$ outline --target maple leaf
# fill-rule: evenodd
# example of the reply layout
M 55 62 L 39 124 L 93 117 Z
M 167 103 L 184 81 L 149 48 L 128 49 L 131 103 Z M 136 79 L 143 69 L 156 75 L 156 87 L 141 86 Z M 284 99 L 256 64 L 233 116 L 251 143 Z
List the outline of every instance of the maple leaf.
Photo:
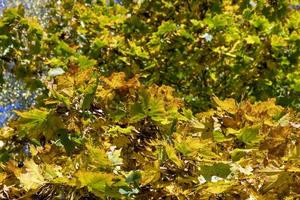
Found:
M 90 191 L 97 190 L 95 191 L 105 192 L 107 188 L 111 186 L 114 182 L 113 181 L 114 176 L 112 174 L 96 172 L 81 171 L 77 171 L 75 175 L 78 179 L 82 187 L 86 186 L 89 190 Z
M 38 165 L 32 160 L 26 160 L 24 163 L 24 165 L 26 169 L 26 173 L 22 173 L 17 177 L 25 190 L 28 191 L 32 189 L 36 189 L 42 185 L 46 183 L 46 181 L 43 176 L 42 173 L 42 172 Z

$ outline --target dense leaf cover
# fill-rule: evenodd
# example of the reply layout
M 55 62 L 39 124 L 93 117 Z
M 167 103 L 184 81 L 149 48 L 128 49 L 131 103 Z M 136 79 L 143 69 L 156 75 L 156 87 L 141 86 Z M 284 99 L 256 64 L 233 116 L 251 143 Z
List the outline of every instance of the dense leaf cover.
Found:
M 8 120 L 14 119 L 15 115 L 13 110 L 25 109 L 34 103 L 34 99 L 36 91 L 34 92 L 27 90 L 21 80 L 16 80 L 15 75 L 9 72 L 14 66 L 14 62 L 12 61 L 10 62 L 2 62 L 1 65 L 8 65 L 4 67 L 5 71 L 2 75 L 2 77 L 0 80 L 0 127 L 4 126 Z M 46 16 L 43 14 L 45 13 L 42 6 L 43 0 L 0 0 L 0 15 L 2 16 L 4 9 L 10 7 L 15 7 L 22 2 L 25 8 L 26 15 L 31 15 L 38 16 L 42 21 L 42 16 Z
M 291 199 L 299 197 L 300 189 L 299 163 L 300 147 L 300 129 L 299 113 L 289 107 L 297 108 L 299 103 L 299 41 L 300 14 L 297 3 L 282 0 L 272 1 L 244 1 L 218 0 L 198 1 L 156 0 L 122 1 L 122 5 L 110 1 L 64 0 L 60 1 L 49 1 L 45 6 L 47 13 L 42 24 L 35 17 L 26 17 L 22 6 L 5 10 L 0 22 L 0 52 L 3 72 L 10 61 L 16 64 L 11 71 L 33 91 L 42 89 L 42 93 L 36 100 L 36 104 L 26 111 L 15 111 L 19 117 L 0 130 L 1 148 L 0 152 L 1 168 L 0 176 L 3 199 L 84 199 L 259 199 Z

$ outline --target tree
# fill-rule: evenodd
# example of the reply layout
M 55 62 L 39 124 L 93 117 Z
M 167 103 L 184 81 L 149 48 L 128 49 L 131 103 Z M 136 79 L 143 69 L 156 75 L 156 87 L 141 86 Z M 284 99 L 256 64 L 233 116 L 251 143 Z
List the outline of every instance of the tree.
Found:
M 60 2 L 50 1 L 46 4 L 47 16 L 42 25 L 35 17 L 26 17 L 22 6 L 5 10 L 0 22 L 0 52 L 3 63 L 15 61 L 13 73 L 34 91 L 38 88 L 43 91 L 36 101 L 36 105 L 25 111 L 15 113 L 20 117 L 1 130 L 3 145 L 0 158 L 4 164 L 1 175 L 2 184 L 11 186 L 10 194 L 19 192 L 50 199 L 56 196 L 86 196 L 90 198 L 175 199 L 223 198 L 228 199 L 266 198 L 277 199 L 294 196 L 299 193 L 298 172 L 299 143 L 297 113 L 292 110 L 276 105 L 274 99 L 267 99 L 278 95 L 278 100 L 288 100 L 287 105 L 297 107 L 298 81 L 297 71 L 299 52 L 299 12 L 288 7 L 287 1 L 268 2 L 264 1 L 186 1 L 122 1 L 123 6 L 110 1 L 82 1 L 65 0 Z M 267 101 L 253 103 L 239 100 L 247 98 Z M 233 97 L 237 100 L 219 98 Z

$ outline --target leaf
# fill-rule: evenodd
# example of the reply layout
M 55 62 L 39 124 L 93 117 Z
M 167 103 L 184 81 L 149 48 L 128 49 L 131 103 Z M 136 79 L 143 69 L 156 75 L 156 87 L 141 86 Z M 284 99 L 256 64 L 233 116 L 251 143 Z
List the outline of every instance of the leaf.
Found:
M 6 21 L 4 22 L 9 23 L 16 19 L 20 17 L 24 14 L 24 9 L 23 9 L 20 7 L 16 8 L 11 8 L 4 10 L 3 15 L 3 21 Z
M 167 144 L 164 144 L 164 145 L 168 158 L 172 161 L 180 168 L 184 167 L 183 166 L 183 161 L 179 159 L 180 158 L 176 155 L 176 151 L 171 145 Z
M 191 120 L 190 119 L 191 126 L 194 128 L 198 129 L 202 129 L 206 128 L 204 124 L 200 122 L 199 121 L 198 119 L 194 118 Z
M 127 177 L 126 178 L 126 182 L 129 184 L 133 184 L 137 186 L 140 182 L 142 177 L 142 175 L 140 171 L 131 171 Z
M 47 120 L 48 116 L 50 112 L 46 110 L 34 109 L 31 110 L 22 112 L 18 111 L 15 111 L 16 114 L 21 117 L 21 121 L 24 126 L 29 129 L 40 129 L 44 124 Z
M 214 159 L 220 157 L 212 151 L 212 143 L 207 140 L 201 140 L 196 138 L 190 137 L 183 138 L 179 137 L 177 138 L 176 139 L 175 146 L 176 150 L 177 150 L 185 156 L 192 156 L 190 157 L 201 156 L 202 158 L 209 159 Z
M 0 175 L 0 182 L 3 183 L 3 182 L 7 177 L 7 173 L 3 172 L 1 172 Z
M 145 115 L 144 110 L 142 104 L 138 103 L 134 103 L 131 107 L 131 112 L 130 110 L 132 117 L 130 119 L 131 121 L 136 122 L 141 120 L 145 118 L 146 117 L 146 113 Z
M 70 154 L 74 151 L 75 147 L 75 145 L 73 141 L 69 138 L 69 134 L 64 131 L 61 131 L 60 136 L 60 140 L 64 147 L 67 153 Z
M 221 163 L 215 163 L 217 164 L 209 165 L 204 165 L 200 166 L 201 170 L 200 169 L 201 176 L 202 174 L 207 181 L 211 181 L 212 176 L 218 176 L 216 177 L 226 178 L 231 172 L 230 167 L 231 169 L 230 165 Z
M 123 159 L 121 157 L 121 153 L 122 149 L 117 150 L 116 151 L 113 147 L 110 152 L 107 152 L 108 158 L 113 164 L 114 165 L 122 165 L 123 163 Z
M 61 102 L 69 109 L 70 109 L 71 103 L 70 99 L 67 97 L 61 94 L 54 90 L 50 90 L 52 95 L 53 95 L 54 98 Z
M 144 170 L 142 171 L 141 172 L 142 176 L 142 180 L 141 181 L 142 185 L 148 185 L 150 183 L 154 183 L 158 181 L 160 179 L 161 175 L 159 161 L 155 161 L 154 164 L 154 166 L 148 165 L 146 165 Z
M 36 126 L 41 124 L 46 120 L 48 115 L 49 115 L 49 111 L 45 110 L 35 109 L 31 109 L 33 110 L 21 112 L 19 111 L 15 111 L 16 114 L 21 117 L 24 122 L 30 126 Z
M 10 157 L 10 154 L 8 150 L 7 152 L 7 150 L 3 148 L 3 149 L 0 150 L 0 160 L 1 164 L 3 161 L 4 163 L 8 161 L 9 161 Z
M 249 44 L 260 44 L 260 38 L 258 36 L 252 35 L 248 35 L 245 39 L 248 45 Z
M 45 179 L 49 181 L 53 181 L 55 179 L 64 177 L 63 176 L 63 175 L 61 171 L 62 171 L 62 167 L 60 166 L 58 166 L 54 164 L 45 164 L 43 168 L 43 174 Z
M 44 63 L 47 64 L 48 64 L 56 68 L 53 69 L 55 69 L 60 68 L 65 66 L 66 64 L 59 58 L 56 57 L 49 59 Z M 51 69 L 50 70 L 51 72 Z
M 94 46 L 98 49 L 108 46 L 109 44 L 107 40 L 104 40 L 100 38 L 96 38 L 93 43 Z
M 213 131 L 213 137 L 214 141 L 219 143 L 220 141 L 220 143 L 223 142 L 232 140 L 232 138 L 226 138 L 222 132 L 217 130 L 215 131 Z
M 96 66 L 97 62 L 96 60 L 88 58 L 88 57 L 80 55 L 78 58 L 79 65 L 81 69 L 85 69 Z
M 126 74 L 124 72 L 120 72 L 118 73 L 112 73 L 112 75 L 110 77 L 106 78 L 107 77 L 102 77 L 102 81 L 104 81 L 110 88 L 115 89 L 120 89 L 126 86 L 125 77 L 126 79 Z
M 88 151 L 88 155 L 92 163 L 97 166 L 104 168 L 106 167 L 110 167 L 112 166 L 112 162 L 111 161 L 107 155 L 107 154 L 102 148 L 98 147 L 98 148 L 93 146 L 89 144 L 86 144 L 86 147 Z
M 185 118 L 186 116 L 187 120 L 192 120 L 194 118 L 193 113 L 190 109 L 187 109 L 183 108 L 183 114 Z
M 106 190 L 110 187 L 111 187 L 114 182 L 113 181 L 114 176 L 111 174 L 97 172 L 79 171 L 74 175 L 77 177 L 81 187 L 86 187 L 91 191 L 95 190 L 101 192 L 105 193 Z
M 262 186 L 260 190 L 264 193 L 265 193 L 273 189 L 277 190 L 279 193 L 280 194 L 285 192 L 289 190 L 289 183 L 290 185 L 293 181 L 293 179 L 292 174 L 291 174 L 287 172 L 282 172 L 280 173 L 275 175 L 269 176 L 269 178 Z
M 218 97 L 214 96 L 213 99 L 216 104 L 220 109 L 225 111 L 231 114 L 235 114 L 237 111 L 237 107 L 234 99 L 226 99 L 223 101 L 221 101 Z
M 129 197 L 132 195 L 140 193 L 139 192 L 139 190 L 135 188 L 131 190 L 125 190 L 122 188 L 120 188 L 119 191 L 120 194 L 125 195 Z
M 287 43 L 284 38 L 281 37 L 277 35 L 272 35 L 271 39 L 271 43 L 272 47 L 283 47 L 287 46 Z
M 155 121 L 162 122 L 160 123 L 167 124 L 171 122 L 167 120 L 166 121 L 165 112 L 164 103 L 162 101 L 153 99 L 151 99 L 153 98 L 149 99 L 149 103 L 145 111 L 146 115 L 150 117 Z
M 81 104 L 81 108 L 82 110 L 86 110 L 90 109 L 90 107 L 94 99 L 98 85 L 98 79 L 96 76 L 96 81 L 92 83 L 90 83 L 87 87 L 84 92 L 84 96 Z
M 60 40 L 61 41 L 58 41 L 57 45 L 54 50 L 58 55 L 62 56 L 71 55 L 75 53 L 76 52 L 75 49 L 71 48 L 68 44 Z
M 118 133 L 125 134 L 123 135 L 128 135 L 132 133 L 133 131 L 137 131 L 135 129 L 135 127 L 131 126 L 129 126 L 125 128 L 119 127 L 121 126 L 116 125 L 116 126 L 111 127 L 108 131 L 109 134 L 118 135 Z
M 22 112 L 18 111 L 14 111 L 17 115 L 21 117 L 21 118 L 18 123 L 22 124 L 21 129 L 25 131 L 26 131 L 27 134 L 33 138 L 40 138 L 39 134 L 43 133 L 43 134 L 47 139 L 51 139 L 56 134 L 58 130 L 63 128 L 65 126 L 64 125 L 61 120 L 55 113 L 55 112 L 43 109 L 36 109 L 36 108 L 28 111 L 24 111 Z
M 23 186 L 23 188 L 27 191 L 34 189 L 36 189 L 42 185 L 46 183 L 46 182 L 38 165 L 32 160 L 26 160 L 24 163 L 24 164 L 26 168 L 26 173 L 21 173 L 18 178 Z
M 235 149 L 234 150 L 230 152 L 231 158 L 234 162 L 238 161 L 247 154 L 248 150 L 240 149 L 237 148 Z
M 176 29 L 176 24 L 174 22 L 168 21 L 167 22 L 163 22 L 158 28 L 158 31 L 155 33 L 160 36 L 161 36 L 167 33 L 175 31 L 177 28 Z
M 259 143 L 261 139 L 258 135 L 258 130 L 259 132 L 258 128 L 243 128 L 240 132 L 238 138 L 238 139 L 247 144 L 252 145 Z
M 149 55 L 148 54 L 142 47 L 138 46 L 137 46 L 135 42 L 129 42 L 129 44 L 131 48 L 131 52 L 130 54 L 134 56 L 140 57 L 144 59 L 149 59 Z
M 213 182 L 208 182 L 198 188 L 200 190 L 204 192 L 204 193 L 215 194 L 219 194 L 223 193 L 227 191 L 229 191 L 234 187 L 238 185 L 234 182 L 230 181 L 218 181 L 218 182 L 211 183 Z
M 153 120 L 156 121 L 166 124 L 170 123 L 166 117 L 165 115 L 165 111 L 164 104 L 161 100 L 153 98 L 146 91 L 142 91 L 140 94 L 139 98 L 139 102 L 134 103 L 131 109 L 132 116 L 131 120 L 133 121 L 137 121 L 142 119 L 148 116 L 149 117 Z

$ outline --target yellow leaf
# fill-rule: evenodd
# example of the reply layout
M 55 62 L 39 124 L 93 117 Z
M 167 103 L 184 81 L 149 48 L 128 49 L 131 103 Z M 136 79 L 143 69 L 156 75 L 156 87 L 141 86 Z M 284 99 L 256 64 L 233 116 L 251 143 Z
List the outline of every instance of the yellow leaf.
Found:
M 219 181 L 217 182 L 208 182 L 205 184 L 200 186 L 198 189 L 204 193 L 215 194 L 219 194 L 227 191 L 230 190 L 237 185 L 235 182 L 225 181 Z
M 175 148 L 181 153 L 185 156 L 200 156 L 207 159 L 215 158 L 219 158 L 219 156 L 212 151 L 212 146 L 213 148 L 212 141 L 210 140 L 201 140 L 197 138 L 190 137 L 182 138 L 181 136 L 177 135 L 176 136 Z
M 110 77 L 106 78 L 102 78 L 102 79 L 110 88 L 114 89 L 118 89 L 124 87 L 126 83 L 125 80 L 126 76 L 124 72 L 121 72 L 117 73 L 113 73 Z
M 87 186 L 89 190 L 90 191 L 94 190 L 102 192 L 105 192 L 106 188 L 112 185 L 114 176 L 111 174 L 97 172 L 79 171 L 74 175 L 78 178 L 78 179 L 82 187 L 83 187 Z
M 0 138 L 3 139 L 7 139 L 14 135 L 15 133 L 14 134 L 14 129 L 13 129 L 9 127 L 4 127 L 0 129 Z
M 173 161 L 177 166 L 181 168 L 182 166 L 183 168 L 183 161 L 179 159 L 177 155 L 176 156 L 176 152 L 175 148 L 168 144 L 164 144 L 165 149 L 169 159 Z
M 154 166 L 149 166 L 149 165 L 145 167 L 145 170 L 141 172 L 142 176 L 142 180 L 141 181 L 142 185 L 148 185 L 146 184 L 157 182 L 160 178 L 161 174 L 159 166 L 159 161 L 155 161 Z
M 47 182 L 45 180 L 38 165 L 32 160 L 26 160 L 24 163 L 24 164 L 26 168 L 26 173 L 22 173 L 17 177 L 25 190 L 28 191 L 32 189 L 36 189 Z
M 43 172 L 44 170 L 44 175 L 45 179 L 50 180 L 52 180 L 58 178 L 62 178 L 63 176 L 61 172 L 62 171 L 62 167 L 61 166 L 57 166 L 53 164 L 52 165 L 48 164 L 45 164 L 44 168 Z
M 237 111 L 237 106 L 235 100 L 231 98 L 223 100 L 223 101 L 218 98 L 219 97 L 214 96 L 213 99 L 216 104 L 220 109 L 225 111 L 231 114 L 235 114 Z
M 103 149 L 94 147 L 90 145 L 87 144 L 86 146 L 88 151 L 89 158 L 91 159 L 92 163 L 98 166 L 103 167 L 108 167 L 112 166 L 112 162 L 109 159 L 106 153 Z
M 6 179 L 7 175 L 5 172 L 1 172 L 3 173 L 0 173 L 0 183 L 1 183 Z

